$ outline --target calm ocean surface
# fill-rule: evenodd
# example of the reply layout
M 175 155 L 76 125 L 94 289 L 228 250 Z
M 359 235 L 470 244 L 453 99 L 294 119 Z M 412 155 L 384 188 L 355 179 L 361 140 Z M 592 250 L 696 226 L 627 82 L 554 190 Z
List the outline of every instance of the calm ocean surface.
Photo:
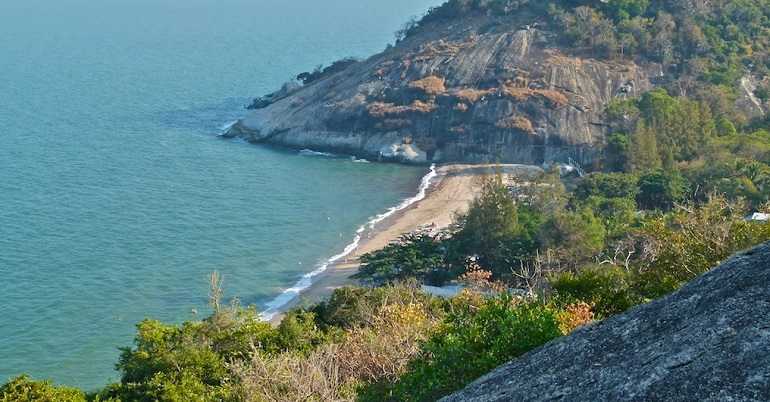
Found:
M 55 383 L 93 389 L 119 377 L 114 370 L 119 346 L 129 346 L 135 334 L 135 324 L 148 316 L 171 324 L 207 315 L 208 275 L 216 269 L 225 275 L 224 292 L 260 309 L 352 242 L 361 224 L 414 195 L 426 168 L 356 162 L 346 157 L 329 157 L 276 150 L 216 137 L 227 125 L 249 113 L 242 108 L 254 97 L 273 91 L 293 75 L 347 56 L 365 57 L 383 49 L 403 22 L 443 0 L 229 0 L 225 1 L 201 0 L 3 0 L 0 4 L 0 307 L 0 384 L 25 371 L 37 379 L 53 379 Z

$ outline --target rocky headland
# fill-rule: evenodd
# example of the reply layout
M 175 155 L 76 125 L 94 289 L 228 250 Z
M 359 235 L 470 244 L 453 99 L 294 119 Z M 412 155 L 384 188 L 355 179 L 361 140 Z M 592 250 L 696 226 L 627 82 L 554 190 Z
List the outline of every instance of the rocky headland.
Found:
M 391 160 L 417 163 L 436 162 L 479 162 L 483 160 L 540 165 L 545 163 L 566 162 L 569 157 L 580 163 L 591 163 L 598 155 L 598 146 L 610 131 L 603 118 L 604 105 L 613 100 L 638 96 L 654 87 L 655 78 L 663 74 L 662 66 L 654 63 L 637 64 L 628 60 L 607 61 L 573 54 L 559 43 L 559 32 L 548 25 L 542 16 L 522 12 L 515 15 L 491 16 L 481 13 L 470 13 L 460 18 L 424 24 L 394 46 L 363 61 L 347 64 L 342 71 L 326 75 L 305 85 L 286 85 L 280 91 L 255 101 L 256 112 L 234 124 L 225 136 L 281 146 L 352 154 L 376 160 Z

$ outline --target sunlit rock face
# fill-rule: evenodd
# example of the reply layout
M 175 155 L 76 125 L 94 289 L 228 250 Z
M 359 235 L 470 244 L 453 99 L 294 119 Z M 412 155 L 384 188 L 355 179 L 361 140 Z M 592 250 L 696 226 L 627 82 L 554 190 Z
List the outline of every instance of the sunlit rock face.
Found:
M 653 64 L 641 66 L 628 61 L 603 61 L 571 55 L 569 50 L 558 46 L 559 34 L 533 15 L 522 15 L 494 17 L 478 14 L 447 22 L 427 24 L 395 46 L 365 60 L 300 87 L 287 86 L 262 100 L 257 111 L 234 125 L 226 135 L 281 146 L 347 153 L 372 158 L 412 162 L 479 162 L 484 160 L 508 163 L 545 164 L 570 159 L 589 164 L 597 157 L 599 146 L 610 130 L 603 122 L 604 105 L 613 100 L 637 96 L 653 88 L 650 78 L 660 76 L 660 66 Z M 398 148 L 404 152 L 387 152 Z
M 501 366 L 443 401 L 702 401 L 770 401 L 770 286 L 770 244 L 767 243 L 734 256 L 709 272 L 700 276 L 670 295 L 637 307 L 617 316 L 579 328 L 568 335 Z

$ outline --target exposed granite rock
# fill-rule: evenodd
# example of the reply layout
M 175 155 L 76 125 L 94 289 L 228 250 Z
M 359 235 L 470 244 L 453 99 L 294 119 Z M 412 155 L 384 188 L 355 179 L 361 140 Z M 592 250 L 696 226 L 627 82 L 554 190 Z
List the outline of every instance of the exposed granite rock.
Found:
M 674 293 L 611 318 L 582 327 L 568 335 L 501 366 L 443 401 L 770 401 L 770 276 L 770 242 L 753 249 L 737 254 L 716 268 L 690 282 Z
M 573 56 L 557 45 L 558 33 L 539 21 L 540 17 L 520 13 L 514 16 L 471 15 L 447 22 L 427 24 L 395 46 L 335 74 L 320 79 L 291 92 L 281 99 L 274 96 L 258 105 L 265 107 L 235 124 L 225 136 L 291 147 L 342 152 L 368 157 L 423 162 L 498 160 L 507 163 L 539 164 L 566 161 L 568 157 L 584 163 L 594 161 L 600 143 L 610 131 L 602 122 L 604 105 L 611 100 L 637 96 L 653 88 L 651 78 L 661 74 L 660 66 L 652 64 L 641 66 L 628 61 L 607 62 Z M 380 151 L 409 143 L 414 153 L 387 154 Z

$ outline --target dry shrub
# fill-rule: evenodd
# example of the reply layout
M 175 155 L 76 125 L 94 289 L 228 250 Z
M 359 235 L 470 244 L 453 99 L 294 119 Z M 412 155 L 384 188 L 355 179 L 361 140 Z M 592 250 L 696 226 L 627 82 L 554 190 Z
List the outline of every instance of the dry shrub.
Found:
M 415 81 L 409 84 L 409 88 L 420 89 L 424 91 L 428 95 L 434 96 L 442 94 L 446 91 L 445 84 L 445 78 L 441 77 L 433 76 L 428 76 L 428 77 Z
M 375 128 L 388 131 L 395 130 L 402 128 L 409 127 L 413 124 L 412 120 L 406 119 L 394 118 L 396 119 L 386 119 L 381 122 L 375 123 Z
M 559 328 L 563 334 L 567 334 L 573 330 L 581 326 L 594 320 L 594 314 L 591 310 L 593 306 L 583 302 L 579 302 L 569 306 L 556 317 L 559 323 Z
M 259 401 L 263 400 L 278 401 L 354 401 L 356 397 L 355 388 L 356 384 L 342 377 L 337 344 L 325 344 L 306 356 L 292 353 L 284 353 L 274 356 L 265 356 L 258 352 L 253 354 L 251 360 L 238 360 L 229 367 L 241 387 L 240 399 L 247 401 Z
M 468 107 L 468 106 L 466 103 L 458 102 L 454 107 L 453 109 L 462 112 L 467 111 Z
M 436 42 L 426 44 L 421 46 L 420 50 L 415 55 L 413 58 L 414 61 L 423 61 L 435 58 L 439 56 L 448 56 L 450 57 L 456 55 L 459 51 L 461 47 L 447 42 L 442 39 Z
M 507 286 L 503 283 L 499 281 L 491 281 L 492 272 L 482 268 L 475 259 L 470 258 L 466 260 L 466 272 L 457 279 L 457 282 L 465 284 L 464 291 L 477 295 L 493 293 L 499 293 L 506 290 Z
M 518 101 L 523 101 L 529 99 L 530 97 L 537 96 L 547 100 L 552 108 L 559 108 L 568 104 L 568 99 L 564 94 L 556 90 L 536 89 L 520 86 L 526 82 L 528 85 L 528 81 L 518 79 L 503 85 L 501 89 L 503 94 Z
M 382 117 L 388 114 L 396 114 L 396 107 L 393 103 L 381 102 L 376 101 L 367 105 L 366 108 L 368 114 L 373 117 Z
M 472 103 L 476 101 L 482 97 L 488 95 L 494 91 L 492 90 L 482 90 L 474 88 L 466 88 L 458 91 L 455 95 L 459 101 L 464 102 Z
M 518 86 L 516 83 L 509 83 L 503 85 L 501 89 L 503 94 L 518 101 L 523 101 L 533 96 L 535 92 L 532 88 Z
M 374 77 L 380 77 L 388 74 L 394 62 L 393 60 L 389 60 L 379 64 L 372 73 L 373 78 Z
M 293 99 L 290 105 L 293 107 L 298 107 L 302 105 L 304 103 L 305 99 L 303 98 L 296 98 L 294 99 Z
M 559 108 L 568 105 L 568 98 L 562 93 L 558 91 L 552 90 L 536 90 L 536 94 L 548 100 L 553 108 Z
M 422 341 L 426 339 L 429 334 L 438 323 L 438 319 L 431 317 L 422 304 L 410 303 L 405 305 L 387 305 L 382 307 L 371 326 L 349 330 L 340 346 L 338 357 L 341 375 L 349 380 L 366 381 L 374 382 L 383 379 L 394 381 L 404 369 L 409 361 L 420 353 Z
M 530 120 L 525 117 L 517 116 L 509 116 L 499 120 L 495 125 L 498 128 L 504 130 L 518 130 L 530 133 L 534 132 L 533 126 Z
M 383 117 L 387 115 L 396 115 L 406 113 L 417 113 L 424 114 L 429 113 L 438 107 L 434 102 L 424 102 L 416 100 L 410 105 L 395 105 L 391 103 L 381 102 L 373 102 L 367 105 L 366 109 L 369 115 L 373 117 Z
M 430 113 L 439 106 L 432 102 L 423 102 L 416 99 L 411 106 L 409 106 L 407 111 L 425 114 Z

